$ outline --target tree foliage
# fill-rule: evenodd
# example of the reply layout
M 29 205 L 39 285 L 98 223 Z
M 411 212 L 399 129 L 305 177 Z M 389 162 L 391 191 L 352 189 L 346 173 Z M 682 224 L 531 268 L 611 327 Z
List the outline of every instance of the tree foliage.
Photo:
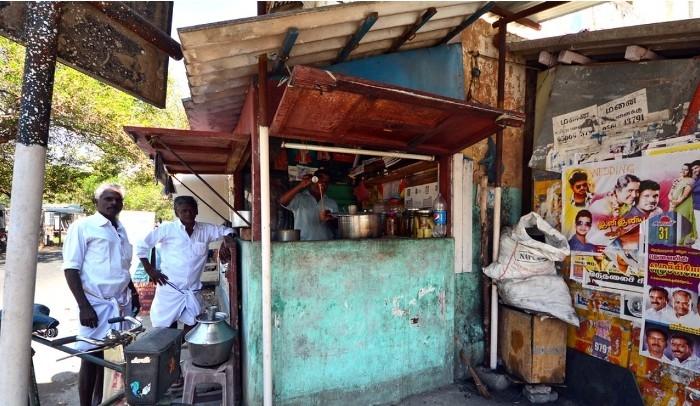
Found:
M 66 66 L 58 64 L 55 79 L 45 181 L 44 201 L 58 203 L 79 203 L 89 211 L 94 210 L 91 200 L 92 190 L 103 181 L 115 181 L 125 184 L 128 190 L 124 209 L 157 211 L 159 217 L 170 218 L 170 205 L 163 197 L 152 176 L 153 170 L 151 163 L 121 128 L 126 125 L 179 128 L 186 128 L 186 118 L 178 97 L 173 92 L 175 86 L 169 85 L 167 109 L 161 110 Z M 10 197 L 15 138 L 17 133 L 25 48 L 0 36 L 0 202 L 7 202 Z

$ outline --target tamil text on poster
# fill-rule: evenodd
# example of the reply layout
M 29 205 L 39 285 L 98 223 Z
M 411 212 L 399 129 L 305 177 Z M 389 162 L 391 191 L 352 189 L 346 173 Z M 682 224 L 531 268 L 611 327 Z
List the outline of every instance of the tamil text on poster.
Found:
M 700 251 L 687 247 L 649 243 L 647 251 L 647 270 L 645 292 L 643 332 L 640 337 L 640 355 L 696 372 L 700 372 L 700 316 L 698 312 L 698 289 L 700 281 Z
M 637 292 L 643 292 L 646 254 L 645 243 L 700 247 L 700 242 L 692 192 L 700 173 L 700 151 L 685 151 L 671 154 L 615 160 L 567 167 L 562 171 L 562 232 L 568 238 L 572 253 L 571 264 L 571 277 L 587 288 L 600 289 L 613 289 Z

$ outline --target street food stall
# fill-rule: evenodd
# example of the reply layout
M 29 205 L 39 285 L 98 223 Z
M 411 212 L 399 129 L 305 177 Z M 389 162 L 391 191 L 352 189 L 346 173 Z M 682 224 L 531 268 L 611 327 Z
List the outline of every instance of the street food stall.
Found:
M 340 64 L 349 54 L 366 57 L 368 43 L 303 55 L 289 54 L 297 31 L 300 49 L 311 52 L 309 37 L 330 20 L 340 29 L 355 27 L 371 20 L 368 7 L 377 8 L 383 25 L 400 17 L 407 25 L 391 32 L 399 36 L 413 25 L 425 5 L 373 3 L 369 5 L 346 5 L 182 29 L 181 33 L 192 97 L 184 102 L 190 125 L 199 130 L 127 129 L 140 147 L 156 161 L 157 173 L 167 185 L 168 175 L 185 172 L 230 174 L 231 183 L 223 195 L 235 210 L 250 210 L 249 227 L 243 228 L 229 274 L 232 324 L 240 330 L 241 397 L 245 404 L 280 403 L 387 403 L 453 382 L 460 356 L 456 341 L 474 343 L 474 358 L 484 351 L 481 333 L 464 326 L 482 322 L 478 274 L 456 275 L 473 262 L 471 253 L 463 254 L 464 247 L 472 244 L 471 211 L 471 196 L 471 181 L 459 185 L 464 158 L 460 151 L 509 125 L 522 125 L 523 115 L 465 100 L 463 55 L 460 45 L 442 45 L 464 28 L 462 17 L 454 18 L 456 27 L 416 34 L 416 43 L 409 34 L 398 45 L 430 47 Z M 350 215 L 351 206 L 385 216 L 383 232 L 390 214 L 413 215 L 407 209 L 430 208 L 437 191 L 446 199 L 448 218 L 447 238 L 420 238 L 395 225 L 395 234 L 378 238 L 280 242 L 274 240 L 277 187 L 290 187 L 304 169 L 299 166 L 331 168 L 332 183 L 328 191 L 339 202 L 340 213 Z M 486 11 L 477 4 L 440 4 L 436 17 L 468 16 L 471 22 Z M 325 65 L 331 53 L 338 56 L 327 70 L 302 65 Z M 331 159 L 319 165 L 319 155 L 330 151 Z M 370 198 L 361 198 L 358 189 L 365 188 Z M 324 46 L 336 46 L 337 42 L 320 39 Z M 232 211 L 229 220 L 239 219 Z
M 341 401 L 357 400 L 361 392 L 367 402 L 428 390 L 453 381 L 454 271 L 454 239 L 414 234 L 400 228 L 391 235 L 372 239 L 337 239 L 325 241 L 271 242 L 269 255 L 271 279 L 271 313 L 275 396 L 279 400 L 294 402 L 312 396 Z M 377 153 L 402 157 L 407 163 L 365 179 L 369 187 L 413 177 L 424 185 L 434 183 L 449 202 L 453 154 L 495 132 L 501 126 L 521 123 L 521 114 L 352 77 L 311 67 L 297 66 L 283 89 L 270 80 L 263 96 L 273 103 L 270 130 L 271 145 L 289 146 L 288 139 L 303 142 L 292 147 L 310 150 L 344 146 L 359 156 Z M 250 240 L 239 239 L 235 268 L 240 275 L 240 286 L 231 287 L 230 292 L 240 292 L 240 306 L 241 356 L 243 399 L 250 404 L 259 404 L 263 394 L 263 314 L 262 230 L 275 224 L 262 219 L 260 207 L 265 200 L 256 190 L 257 183 L 270 185 L 269 176 L 261 176 L 255 166 L 262 166 L 266 154 L 251 152 L 240 134 L 246 134 L 245 124 L 252 134 L 257 134 L 255 100 L 262 98 L 255 86 L 250 88 L 237 129 L 223 141 L 223 134 L 159 129 L 126 128 L 141 148 L 162 163 L 166 173 L 175 174 L 187 166 L 196 171 L 230 173 L 225 166 L 232 156 L 240 158 L 239 166 L 251 168 L 250 185 L 243 184 L 244 175 L 234 176 L 233 194 L 252 189 Z M 371 211 L 380 206 L 357 201 L 360 210 Z M 409 215 L 403 198 L 393 212 Z M 235 208 L 245 208 L 246 203 L 234 200 Z M 259 149 L 253 137 L 252 150 Z M 208 152 L 207 143 L 217 144 Z M 375 391 L 362 390 L 371 386 Z

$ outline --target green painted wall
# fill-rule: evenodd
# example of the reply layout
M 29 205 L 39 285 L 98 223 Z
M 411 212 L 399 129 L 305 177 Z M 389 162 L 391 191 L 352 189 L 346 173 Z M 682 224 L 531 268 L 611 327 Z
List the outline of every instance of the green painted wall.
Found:
M 273 352 L 275 405 L 377 404 L 395 402 L 409 395 L 432 389 L 453 382 L 454 342 L 454 308 L 453 239 L 410 240 L 406 239 L 273 243 L 272 272 Z M 259 243 L 241 242 L 241 257 L 243 317 L 242 321 L 243 399 L 249 406 L 262 403 L 261 278 Z

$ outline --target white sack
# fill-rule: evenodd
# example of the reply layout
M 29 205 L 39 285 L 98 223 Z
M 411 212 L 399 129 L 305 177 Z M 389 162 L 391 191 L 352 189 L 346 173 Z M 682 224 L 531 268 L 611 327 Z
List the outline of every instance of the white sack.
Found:
M 482 270 L 486 275 L 497 280 L 520 278 L 524 278 L 535 275 L 556 275 L 554 261 L 560 261 L 570 254 L 568 242 L 564 236 L 545 221 L 539 214 L 532 212 L 521 218 L 514 229 L 506 231 L 501 235 L 498 260 Z M 544 233 L 546 244 L 536 240 L 527 234 L 526 228 L 535 227 Z
M 549 314 L 550 315 L 575 326 L 579 327 L 579 320 L 572 305 L 572 299 L 567 285 L 561 277 L 554 275 L 541 275 L 520 279 L 513 279 L 498 281 L 498 293 L 504 303 L 523 309 Z

